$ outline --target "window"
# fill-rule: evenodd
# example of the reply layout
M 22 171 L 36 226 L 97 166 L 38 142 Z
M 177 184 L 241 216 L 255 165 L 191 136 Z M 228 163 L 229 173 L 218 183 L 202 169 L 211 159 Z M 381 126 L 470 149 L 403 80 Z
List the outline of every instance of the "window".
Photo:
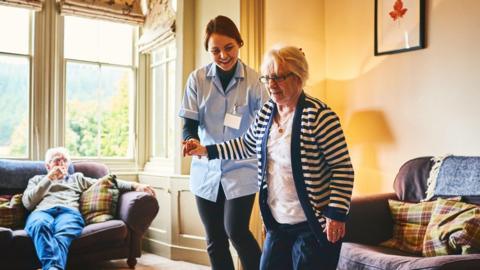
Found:
M 0 157 L 26 158 L 29 154 L 30 124 L 30 91 L 31 79 L 30 79 L 32 56 L 32 48 L 31 44 L 33 12 L 25 9 L 3 6 L 0 5 L 0 34 L 1 38 L 0 47 Z
M 175 40 L 171 40 L 151 53 L 151 86 L 153 98 L 151 99 L 153 111 L 152 114 L 152 156 L 157 158 L 170 159 L 174 157 L 175 145 L 175 121 L 178 121 L 175 105 L 176 104 L 175 97 L 175 67 L 176 53 Z
M 134 100 L 136 89 L 135 51 L 134 47 L 136 28 L 129 25 L 71 16 L 65 16 L 64 39 L 66 113 L 65 122 L 65 145 L 74 157 L 113 158 L 133 158 L 135 138 L 134 107 Z

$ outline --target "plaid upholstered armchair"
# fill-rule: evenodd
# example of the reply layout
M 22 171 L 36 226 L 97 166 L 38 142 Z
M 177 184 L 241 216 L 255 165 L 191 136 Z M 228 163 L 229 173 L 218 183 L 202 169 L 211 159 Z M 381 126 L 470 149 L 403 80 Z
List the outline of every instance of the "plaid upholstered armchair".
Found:
M 69 265 L 82 263 L 89 263 L 104 260 L 127 258 L 128 265 L 133 268 L 136 264 L 136 258 L 141 257 L 141 243 L 142 237 L 156 215 L 159 209 L 157 200 L 146 193 L 132 191 L 121 194 L 118 200 L 117 211 L 115 219 L 104 222 L 87 225 L 78 239 L 74 240 L 70 249 L 68 261 Z M 0 269 L 37 269 L 40 265 L 37 258 L 33 243 L 21 227 L 12 229 L 0 227 Z M 46 173 L 43 161 L 22 161 L 0 160 L 0 195 L 7 195 L 20 194 L 26 188 L 28 181 L 32 176 Z M 86 177 L 99 178 L 108 174 L 108 168 L 103 164 L 92 162 L 81 161 L 74 162 L 69 171 L 74 172 L 82 172 Z
M 427 182 L 433 163 L 431 157 L 421 157 L 406 162 L 399 170 L 394 183 L 395 192 L 364 197 L 357 197 L 352 200 L 349 218 L 347 222 L 347 232 L 342 249 L 338 266 L 339 270 L 366 269 L 402 269 L 406 270 L 419 269 L 450 269 L 454 270 L 469 269 L 480 269 L 480 254 L 433 256 L 435 257 L 425 257 L 420 254 L 414 254 L 379 245 L 387 240 L 392 238 L 394 223 L 390 212 L 388 199 L 417 203 L 424 199 L 427 188 Z M 474 204 L 480 205 L 480 197 L 463 197 L 463 201 Z

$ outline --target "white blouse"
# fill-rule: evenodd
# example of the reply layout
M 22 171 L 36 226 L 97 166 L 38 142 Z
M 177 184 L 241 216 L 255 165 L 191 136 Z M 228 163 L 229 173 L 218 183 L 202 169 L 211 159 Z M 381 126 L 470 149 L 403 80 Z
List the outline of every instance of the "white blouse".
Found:
M 284 224 L 296 224 L 307 220 L 299 200 L 295 186 L 293 176 L 291 165 L 291 140 L 293 117 L 293 112 L 284 123 L 277 123 L 273 120 L 268 140 L 267 149 L 267 182 L 268 198 L 267 202 L 269 206 L 273 216 L 277 222 Z

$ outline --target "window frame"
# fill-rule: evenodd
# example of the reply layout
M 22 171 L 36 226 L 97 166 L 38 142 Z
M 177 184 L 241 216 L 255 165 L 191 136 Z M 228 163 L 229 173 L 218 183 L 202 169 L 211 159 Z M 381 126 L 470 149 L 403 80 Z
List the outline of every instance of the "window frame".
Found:
M 29 139 L 28 156 L 21 160 L 43 160 L 46 150 L 52 147 L 63 146 L 65 141 L 65 105 L 66 101 L 65 80 L 65 65 L 63 48 L 64 28 L 64 18 L 57 11 L 56 3 L 52 1 L 45 1 L 41 11 L 31 11 L 30 48 L 29 117 Z M 132 53 L 135 67 L 134 75 L 136 91 L 132 102 L 134 106 L 133 112 L 134 124 L 134 153 L 132 158 L 114 158 L 90 159 L 105 164 L 114 172 L 127 178 L 135 179 L 140 171 L 164 175 L 174 175 L 188 173 L 190 159 L 181 157 L 181 134 L 182 122 L 175 120 L 174 135 L 174 156 L 167 161 L 151 157 L 151 107 L 149 101 L 151 97 L 149 64 L 150 58 L 149 54 L 138 53 L 137 44 L 141 30 L 137 26 L 134 30 L 135 36 Z M 194 45 L 183 42 L 184 34 L 180 30 L 174 36 L 176 47 L 175 74 L 175 104 L 173 109 L 176 113 L 180 105 L 183 94 L 183 87 L 188 75 L 194 67 Z M 80 160 L 89 160 L 89 158 L 74 158 L 73 161 Z M 181 20 L 181 16 L 176 19 Z M 16 157 L 11 159 L 21 159 Z
M 156 145 L 151 145 L 152 157 L 159 158 L 165 160 L 169 160 L 173 158 L 175 152 L 169 153 L 174 146 L 173 144 L 169 146 L 171 138 L 168 130 L 169 126 L 176 122 L 172 119 L 175 114 L 175 104 L 168 105 L 175 96 L 175 79 L 170 77 L 170 72 L 169 68 L 173 65 L 175 73 L 176 49 L 175 40 L 171 39 L 153 50 L 151 55 L 160 51 L 161 50 L 165 50 L 167 56 L 163 59 L 157 60 L 155 63 L 152 58 L 150 63 L 149 70 L 150 74 L 152 74 L 150 84 L 152 97 L 150 100 L 150 105 L 152 106 L 152 110 L 151 114 L 152 118 L 151 124 L 152 128 L 150 130 L 152 137 L 162 137 L 162 143 L 166 145 L 165 153 L 157 153 L 154 149 Z M 162 76 L 167 80 L 163 85 L 162 94 L 165 98 L 160 103 L 156 103 L 158 93 L 155 84 L 154 80 L 157 68 L 162 66 L 165 68 Z M 156 135 L 157 128 L 156 124 L 160 120 L 165 120 L 166 123 L 163 124 L 162 136 Z M 172 46 L 175 51 L 175 55 L 172 57 L 169 53 Z M 152 138 L 151 142 L 154 144 L 161 140 L 156 140 L 156 138 Z M 164 115 L 162 119 L 156 119 L 158 114 Z M 161 107 L 161 113 L 157 110 L 155 105 Z M 174 106 L 173 111 L 170 111 L 171 107 L 169 106 Z M 174 91 L 170 93 L 170 89 Z
M 65 73 L 63 54 L 64 21 L 63 16 L 58 13 L 55 1 L 46 1 L 42 10 L 37 12 L 32 11 L 31 22 L 31 39 L 30 92 L 29 103 L 30 111 L 29 128 L 29 155 L 21 160 L 44 160 L 45 153 L 49 148 L 64 145 L 65 91 L 64 83 Z M 137 48 L 139 33 L 139 27 L 134 27 L 134 36 L 132 49 L 134 70 L 134 85 L 136 92 L 131 102 L 134 107 L 132 116 L 134 120 L 133 129 L 134 144 L 132 157 L 127 159 L 109 158 L 98 159 L 84 158 L 74 158 L 73 161 L 82 160 L 92 160 L 106 164 L 115 174 L 122 175 L 127 179 L 136 180 L 139 169 L 141 170 L 146 160 L 145 156 L 145 146 L 138 143 L 138 132 L 145 132 L 146 128 L 142 118 L 146 117 L 141 104 L 145 104 L 145 83 L 146 73 L 145 65 L 146 57 L 138 53 Z M 18 157 L 6 158 L 20 160 Z
M 15 57 L 22 57 L 27 59 L 29 63 L 29 68 L 28 72 L 29 76 L 28 81 L 28 88 L 27 92 L 28 98 L 28 102 L 27 106 L 28 110 L 27 114 L 28 114 L 27 146 L 25 155 L 21 156 L 0 156 L 0 158 L 4 159 L 8 159 L 27 160 L 31 159 L 33 155 L 34 141 L 34 136 L 33 113 L 34 109 L 33 100 L 34 69 L 34 40 L 36 28 L 35 18 L 36 18 L 34 10 L 28 10 L 28 21 L 29 28 L 28 39 L 28 50 L 27 54 L 8 52 L 0 51 L 0 55 Z M 11 7 L 12 8 L 20 8 L 18 7 Z M 10 8 L 9 5 L 5 7 Z
M 64 58 L 63 65 L 63 70 L 64 70 L 62 79 L 64 82 L 64 96 L 65 94 L 64 104 L 63 109 L 64 107 L 63 120 L 64 132 L 62 132 L 64 144 L 66 143 L 66 130 L 65 126 L 66 122 L 66 115 L 67 107 L 66 109 L 67 103 L 66 99 L 67 97 L 66 81 L 67 65 L 68 63 L 85 64 L 97 66 L 101 69 L 103 67 L 117 67 L 129 69 L 132 72 L 134 89 L 133 90 L 132 100 L 129 100 L 132 112 L 133 115 L 129 115 L 129 119 L 128 120 L 132 130 L 133 130 L 133 134 L 128 134 L 133 136 L 132 144 L 132 155 L 125 157 L 108 157 L 86 156 L 81 157 L 72 155 L 72 159 L 79 159 L 102 160 L 130 160 L 130 161 L 134 160 L 136 130 L 135 129 L 135 117 L 134 117 L 136 109 L 135 103 L 135 99 L 137 91 L 137 69 L 135 66 L 131 66 L 114 64 L 73 59 Z
M 133 113 L 130 117 L 133 118 L 132 124 L 133 138 L 133 155 L 130 157 L 72 157 L 72 161 L 79 160 L 90 160 L 98 162 L 105 163 L 111 170 L 123 172 L 136 172 L 140 166 L 139 151 L 138 134 L 139 122 L 139 104 L 144 97 L 141 90 L 143 86 L 139 82 L 144 72 L 140 72 L 141 65 L 139 65 L 141 55 L 139 55 L 137 48 L 137 44 L 139 36 L 139 27 L 133 27 L 132 32 L 132 66 L 107 63 L 74 59 L 64 58 L 64 46 L 63 42 L 64 38 L 64 17 L 61 15 L 58 30 L 59 37 L 57 40 L 58 54 L 57 58 L 60 59 L 61 64 L 57 70 L 59 75 L 59 86 L 58 104 L 59 112 L 55 120 L 56 129 L 60 135 L 56 136 L 55 141 L 57 145 L 65 145 L 66 129 L 65 125 L 66 121 L 66 68 L 67 62 L 81 62 L 91 64 L 118 67 L 126 67 L 132 69 L 133 77 L 134 93 L 130 101 Z
M 167 63 L 166 67 L 168 67 L 168 63 L 173 64 L 175 69 L 176 76 L 172 81 L 174 85 L 174 93 L 167 93 L 167 103 L 170 96 L 173 95 L 173 100 L 176 102 L 173 105 L 173 116 L 168 115 L 168 109 L 164 109 L 167 112 L 166 119 L 177 116 L 176 111 L 179 108 L 177 100 L 178 92 L 178 69 L 179 65 L 178 50 L 178 41 L 176 37 L 171 37 L 161 43 L 148 54 L 148 63 L 147 67 L 149 76 L 148 81 L 148 111 L 147 123 L 148 143 L 147 149 L 148 155 L 148 161 L 145 166 L 145 171 L 153 173 L 158 173 L 164 175 L 170 175 L 178 172 L 179 151 L 177 151 L 179 143 L 177 138 L 179 138 L 177 121 L 173 121 L 173 126 L 175 124 L 173 145 L 171 146 L 174 150 L 172 156 L 165 157 L 155 156 L 153 143 L 156 141 L 153 137 L 155 129 L 154 121 L 155 105 L 159 106 L 163 106 L 165 102 L 161 104 L 153 104 L 155 99 L 155 90 L 153 84 L 154 68 L 159 66 L 162 63 Z M 173 45 L 175 48 L 175 58 L 167 57 L 162 61 L 154 63 L 153 60 L 153 52 L 157 51 L 161 48 L 168 50 L 168 47 Z M 168 145 L 168 131 L 163 133 L 167 133 L 166 140 Z M 168 68 L 165 69 L 165 74 L 168 75 Z

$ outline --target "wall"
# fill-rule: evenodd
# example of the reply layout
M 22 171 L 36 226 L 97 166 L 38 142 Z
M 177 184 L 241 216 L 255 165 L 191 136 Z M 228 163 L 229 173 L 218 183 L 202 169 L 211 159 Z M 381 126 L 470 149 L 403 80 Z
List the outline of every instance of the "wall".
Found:
M 433 0 L 427 1 L 426 22 L 427 49 L 386 56 L 373 56 L 374 28 L 373 30 L 374 6 L 373 1 L 343 0 L 325 0 L 326 79 L 326 100 L 341 117 L 347 136 L 356 173 L 355 194 L 368 194 L 391 190 L 394 177 L 402 163 L 411 158 L 428 155 L 442 155 L 448 153 L 459 155 L 478 155 L 480 148 L 478 141 L 480 133 L 480 125 L 477 119 L 480 112 L 480 108 L 477 104 L 480 99 L 478 68 L 480 53 L 478 49 L 480 20 L 478 13 L 480 9 L 480 1 L 474 0 Z
M 160 206 L 159 212 L 149 228 L 143 240 L 143 249 L 173 260 L 187 261 L 200 264 L 209 265 L 208 255 L 206 250 L 205 235 L 204 231 L 195 203 L 194 195 L 189 191 L 189 181 L 188 176 L 180 176 L 152 174 L 146 172 L 138 174 L 140 183 L 149 184 L 155 189 L 156 196 Z
M 195 65 L 197 68 L 202 66 L 211 62 L 211 59 L 204 47 L 204 33 L 205 27 L 209 21 L 219 15 L 223 15 L 228 17 L 233 20 L 238 28 L 240 24 L 240 0 L 195 0 L 195 43 L 196 41 L 195 50 Z
M 374 24 L 374 0 L 344 0 L 302 1 L 301 5 L 295 2 L 284 0 L 266 0 L 265 43 L 266 49 L 278 41 L 303 47 L 311 67 L 312 77 L 307 86 L 307 91 L 330 105 L 339 115 L 346 134 L 356 174 L 354 194 L 361 195 L 391 191 L 394 178 L 400 166 L 407 160 L 418 156 L 451 154 L 462 155 L 479 155 L 480 145 L 477 141 L 480 134 L 480 124 L 476 119 L 480 113 L 480 108 L 477 104 L 480 97 L 477 87 L 480 83 L 477 66 L 480 60 L 480 52 L 477 48 L 480 41 L 479 29 L 480 25 L 480 0 L 432 0 L 426 1 L 426 27 L 427 49 L 385 56 L 373 56 Z
M 305 53 L 311 70 L 311 74 L 305 90 L 316 97 L 323 98 L 325 93 L 325 44 L 324 21 L 324 0 L 302 0 L 300 6 L 298 2 L 287 0 L 265 0 L 265 46 L 264 51 L 266 51 L 278 43 L 286 45 L 291 45 L 300 47 Z

